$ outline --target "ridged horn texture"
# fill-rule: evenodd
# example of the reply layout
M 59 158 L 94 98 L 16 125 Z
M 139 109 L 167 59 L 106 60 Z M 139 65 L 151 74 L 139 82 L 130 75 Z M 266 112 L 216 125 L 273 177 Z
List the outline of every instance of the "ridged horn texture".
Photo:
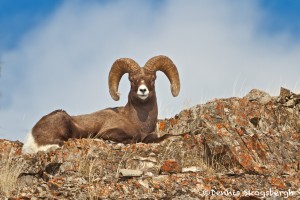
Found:
M 159 55 L 152 58 L 147 61 L 144 67 L 145 70 L 153 71 L 162 71 L 168 78 L 171 84 L 171 90 L 172 94 L 174 97 L 178 96 L 178 95 L 180 91 L 180 83 L 179 74 L 177 69 L 175 65 L 170 58 L 166 57 L 168 56 Z
M 113 99 L 116 101 L 118 101 L 120 97 L 118 92 L 118 88 L 121 77 L 126 73 L 130 73 L 132 72 L 140 69 L 140 66 L 133 60 L 129 58 L 120 58 L 114 62 L 109 73 L 109 91 L 112 98 Z

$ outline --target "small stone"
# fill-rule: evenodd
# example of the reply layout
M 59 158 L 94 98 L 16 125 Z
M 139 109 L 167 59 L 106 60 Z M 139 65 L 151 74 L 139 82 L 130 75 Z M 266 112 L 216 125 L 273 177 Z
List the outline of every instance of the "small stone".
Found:
M 155 175 L 151 172 L 147 172 L 146 171 L 145 176 L 152 177 Z
M 292 114 L 294 113 L 294 110 L 291 108 L 287 108 L 287 111 Z
M 294 107 L 295 106 L 295 102 L 294 99 L 290 99 L 292 100 L 287 101 L 285 105 L 285 106 L 290 107 Z
M 119 144 L 113 145 L 112 149 L 117 150 L 121 150 L 125 145 L 121 143 L 117 143 Z
M 152 152 L 148 155 L 151 157 L 155 157 L 156 155 L 156 154 Z
M 110 176 L 105 176 L 102 178 L 102 182 L 103 181 L 107 183 L 112 181 L 113 179 L 114 181 L 114 177 Z
M 152 178 L 153 180 L 154 181 L 159 182 L 163 182 L 168 179 L 169 176 L 167 175 L 160 175 Z
M 120 169 L 119 172 L 123 177 L 137 177 L 142 176 L 143 172 L 141 170 L 125 169 Z
M 265 104 L 269 103 L 272 99 L 273 98 L 269 95 L 265 95 L 267 96 L 263 96 L 260 100 L 259 102 L 263 104 Z
M 250 121 L 255 127 L 257 127 L 259 123 L 260 119 L 259 117 L 253 117 L 255 118 L 251 118 Z
M 73 171 L 75 171 L 76 167 L 75 169 L 75 165 L 74 162 L 68 161 L 67 162 L 63 162 L 59 169 L 61 169 L 58 171 L 62 172 Z
M 227 116 L 230 112 L 231 111 L 227 108 L 224 108 L 224 111 Z
M 38 182 L 38 178 L 36 176 L 32 175 L 23 175 L 19 177 L 18 180 L 18 184 L 21 186 L 30 186 L 37 183 Z
M 188 172 L 198 172 L 202 170 L 198 167 L 192 166 L 193 167 L 182 168 L 182 171 L 183 173 Z
M 124 185 L 123 184 L 122 188 L 125 194 L 128 194 L 129 192 L 128 188 Z
M 157 163 L 157 159 L 154 157 L 146 157 L 136 156 L 132 158 L 134 159 L 133 160 L 145 161 L 150 162 Z
M 45 168 L 45 172 L 47 172 L 49 174 L 54 175 L 58 172 L 60 167 L 62 164 L 63 163 L 49 163 Z
M 138 180 L 139 185 L 140 184 L 144 187 L 148 189 L 149 188 L 149 184 L 147 180 L 142 181 L 144 180 Z

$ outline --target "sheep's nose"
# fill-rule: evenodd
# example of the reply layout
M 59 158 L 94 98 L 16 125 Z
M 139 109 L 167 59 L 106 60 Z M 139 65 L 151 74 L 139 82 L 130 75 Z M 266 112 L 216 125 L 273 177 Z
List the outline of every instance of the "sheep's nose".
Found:
M 139 89 L 141 93 L 142 91 L 143 95 L 145 93 L 147 89 L 141 89 L 143 88 Z

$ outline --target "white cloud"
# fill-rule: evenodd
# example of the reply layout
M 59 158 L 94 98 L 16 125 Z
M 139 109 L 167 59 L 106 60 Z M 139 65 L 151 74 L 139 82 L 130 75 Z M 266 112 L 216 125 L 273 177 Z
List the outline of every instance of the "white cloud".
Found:
M 39 118 L 53 110 L 61 108 L 66 110 L 72 115 L 88 113 L 103 108 L 124 105 L 127 101 L 127 94 L 129 90 L 129 84 L 126 75 L 120 83 L 121 101 L 115 102 L 110 98 L 107 85 L 107 78 L 110 67 L 114 60 L 120 57 L 131 57 L 142 65 L 151 57 L 160 54 L 168 55 L 176 63 L 181 76 L 182 88 L 179 98 L 173 98 L 169 89 L 169 84 L 166 77 L 159 72 L 156 84 L 160 108 L 160 116 L 164 117 L 176 114 L 187 104 L 191 106 L 213 98 L 228 97 L 234 95 L 241 95 L 253 88 L 258 88 L 271 91 L 276 93 L 281 85 L 293 89 L 300 77 L 300 44 L 291 39 L 288 32 L 283 32 L 279 35 L 268 36 L 258 28 L 263 15 L 262 10 L 252 1 L 243 2 L 235 1 L 188 1 L 167 1 L 157 8 L 140 1 L 115 1 L 102 5 L 95 3 L 84 3 L 80 1 L 67 2 L 57 10 L 52 16 L 25 36 L 17 48 L 2 55 L 4 66 L 2 76 L 2 89 L 5 103 L 1 108 L 0 119 L 0 138 L 23 140 L 26 132 L 36 123 Z

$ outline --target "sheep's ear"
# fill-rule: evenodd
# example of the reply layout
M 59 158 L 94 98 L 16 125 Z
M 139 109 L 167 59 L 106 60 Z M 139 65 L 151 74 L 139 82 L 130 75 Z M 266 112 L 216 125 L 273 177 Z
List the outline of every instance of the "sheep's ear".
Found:
M 156 72 L 154 73 L 152 78 L 153 78 L 155 81 L 157 77 Z
M 144 67 L 144 69 L 155 72 L 158 71 L 162 71 L 168 78 L 171 84 L 171 90 L 172 94 L 174 97 L 178 96 L 178 95 L 180 91 L 180 83 L 179 74 L 177 68 L 170 58 L 166 57 L 168 56 L 159 55 L 152 58 L 147 61 Z
M 118 101 L 120 97 L 118 90 L 119 83 L 122 76 L 126 73 L 130 73 L 132 72 L 140 69 L 140 66 L 133 60 L 129 58 L 122 58 L 117 60 L 113 63 L 113 64 L 109 73 L 108 83 L 109 85 L 109 91 L 112 98 L 116 101 Z
M 131 82 L 133 79 L 131 75 L 129 73 L 128 75 L 128 80 Z

